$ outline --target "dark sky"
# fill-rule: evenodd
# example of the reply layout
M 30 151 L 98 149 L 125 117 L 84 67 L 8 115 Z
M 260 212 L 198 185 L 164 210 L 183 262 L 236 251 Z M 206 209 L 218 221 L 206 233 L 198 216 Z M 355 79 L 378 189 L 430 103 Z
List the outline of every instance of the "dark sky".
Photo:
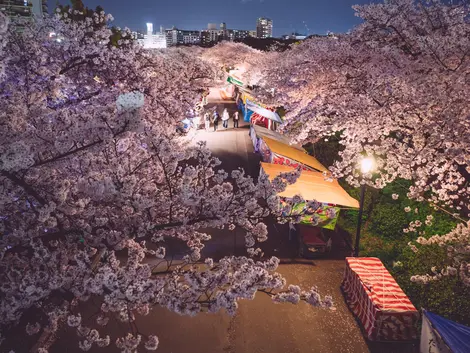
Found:
M 345 32 L 359 23 L 360 19 L 356 18 L 351 7 L 354 4 L 375 2 L 379 0 L 82 0 L 89 9 L 100 5 L 109 13 L 113 15 L 117 26 L 128 27 L 134 30 L 145 29 L 145 22 L 152 22 L 156 30 L 161 25 L 168 27 L 175 26 L 182 29 L 191 29 L 198 30 L 207 28 L 207 23 L 214 23 L 227 22 L 227 28 L 234 29 L 245 29 L 254 30 L 256 26 L 256 18 L 261 17 L 267 17 L 273 19 L 274 36 L 278 36 L 296 31 L 300 33 L 317 34 L 323 34 L 327 31 L 340 32 Z M 60 3 L 67 3 L 67 0 L 61 0 Z

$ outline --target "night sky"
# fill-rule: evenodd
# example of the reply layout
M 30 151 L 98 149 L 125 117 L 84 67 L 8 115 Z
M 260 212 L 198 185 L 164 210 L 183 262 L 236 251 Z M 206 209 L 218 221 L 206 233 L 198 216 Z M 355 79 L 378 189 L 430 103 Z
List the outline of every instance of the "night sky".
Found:
M 115 18 L 115 26 L 128 27 L 134 30 L 145 29 L 145 22 L 152 22 L 156 30 L 162 24 L 166 29 L 175 26 L 182 29 L 200 30 L 206 28 L 208 23 L 215 23 L 226 22 L 229 29 L 240 29 L 255 30 L 257 17 L 267 17 L 273 19 L 274 36 L 280 36 L 295 31 L 304 34 L 324 34 L 328 31 L 338 32 L 346 32 L 360 22 L 360 19 L 355 17 L 351 6 L 354 4 L 375 2 L 380 0 L 82 0 L 89 9 L 100 5 Z M 62 0 L 61 3 L 67 3 L 67 0 Z

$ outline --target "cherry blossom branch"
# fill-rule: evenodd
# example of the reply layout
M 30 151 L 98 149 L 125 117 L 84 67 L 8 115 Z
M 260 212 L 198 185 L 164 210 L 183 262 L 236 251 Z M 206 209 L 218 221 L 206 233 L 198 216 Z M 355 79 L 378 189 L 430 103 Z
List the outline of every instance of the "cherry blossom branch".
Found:
M 28 194 L 35 198 L 41 205 L 45 205 L 47 202 L 43 197 L 36 192 L 36 190 L 28 184 L 22 179 L 18 178 L 17 176 L 10 172 L 3 170 L 2 169 L 1 174 L 1 175 L 10 180 L 11 182 L 25 190 Z
M 104 140 L 100 139 L 99 140 L 92 142 L 82 146 L 61 154 L 49 159 L 45 160 L 41 160 L 38 162 L 34 163 L 31 167 L 32 168 L 39 167 L 47 164 L 52 163 L 70 156 L 86 150 L 92 147 L 96 146 L 105 142 Z M 121 135 L 127 131 L 127 128 L 129 124 L 127 120 L 123 127 L 113 134 L 113 138 L 117 137 Z

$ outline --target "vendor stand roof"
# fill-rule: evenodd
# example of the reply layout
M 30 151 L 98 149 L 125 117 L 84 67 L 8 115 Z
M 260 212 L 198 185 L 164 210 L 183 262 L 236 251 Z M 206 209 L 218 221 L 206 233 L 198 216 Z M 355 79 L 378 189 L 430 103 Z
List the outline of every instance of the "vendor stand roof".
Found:
M 328 172 L 327 168 L 322 165 L 316 158 L 305 153 L 295 148 L 284 143 L 280 142 L 268 137 L 264 136 L 263 140 L 271 152 L 275 154 L 284 156 L 292 160 L 296 161 L 313 169 L 317 170 L 321 172 Z
M 321 172 L 306 171 L 302 171 L 300 176 L 294 184 L 289 184 L 284 191 L 278 194 L 281 197 L 291 198 L 296 195 L 300 195 L 306 200 L 314 200 L 319 202 L 354 208 L 358 208 L 359 204 L 358 201 L 351 197 L 339 184 L 337 180 L 325 180 L 325 176 Z M 261 163 L 262 168 L 271 181 L 280 174 L 294 171 L 294 168 L 283 165 L 265 163 Z
M 258 125 L 252 125 L 251 128 L 253 130 L 257 137 L 264 138 L 266 137 L 271 139 L 289 146 L 300 151 L 305 154 L 306 154 L 306 152 L 302 147 L 300 144 L 291 144 L 291 140 L 285 135 L 279 133 L 279 132 L 268 129 Z

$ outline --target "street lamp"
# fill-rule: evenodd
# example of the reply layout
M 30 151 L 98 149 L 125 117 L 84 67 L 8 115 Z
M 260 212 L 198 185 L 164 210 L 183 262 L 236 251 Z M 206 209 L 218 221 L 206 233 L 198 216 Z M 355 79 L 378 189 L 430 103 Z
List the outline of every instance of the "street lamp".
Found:
M 355 242 L 354 257 L 358 257 L 359 255 L 360 234 L 362 219 L 364 202 L 365 190 L 365 184 L 361 185 L 360 199 L 360 203 L 358 219 L 357 226 Z M 375 160 L 370 157 L 366 157 L 361 160 L 360 164 L 360 168 L 363 175 L 372 172 L 375 168 Z

